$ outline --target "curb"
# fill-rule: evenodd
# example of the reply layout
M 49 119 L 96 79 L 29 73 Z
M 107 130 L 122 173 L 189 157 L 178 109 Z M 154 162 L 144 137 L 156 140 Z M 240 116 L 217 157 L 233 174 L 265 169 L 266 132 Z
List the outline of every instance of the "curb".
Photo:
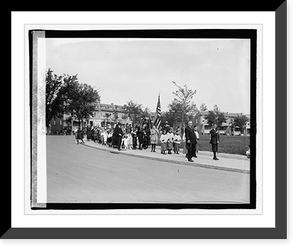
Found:
M 247 160 L 247 159 L 246 155 L 234 154 L 222 153 L 218 152 L 217 154 L 219 157 L 232 159 L 241 160 Z M 207 156 L 212 156 L 212 152 L 210 151 L 202 151 L 198 150 L 199 154 Z M 159 149 L 160 149 L 160 146 L 155 147 Z
M 157 157 L 152 157 L 123 152 L 114 150 L 115 149 L 105 149 L 90 145 L 85 143 L 80 145 L 85 146 L 91 148 L 108 152 L 115 154 L 125 155 L 135 157 L 152 160 L 165 162 L 170 163 L 185 165 L 196 167 L 211 169 L 226 171 L 231 172 L 242 173 L 246 174 L 250 174 L 250 171 L 241 169 L 232 168 L 217 166 L 205 164 L 200 164 L 187 162 L 174 160 L 165 159 Z

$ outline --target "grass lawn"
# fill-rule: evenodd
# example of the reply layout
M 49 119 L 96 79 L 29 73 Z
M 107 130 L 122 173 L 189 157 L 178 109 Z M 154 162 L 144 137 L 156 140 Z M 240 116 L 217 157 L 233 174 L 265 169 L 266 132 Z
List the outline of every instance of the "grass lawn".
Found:
M 250 144 L 250 137 L 248 136 L 231 136 L 221 135 L 220 138 L 219 149 L 219 153 L 224 153 L 235 154 L 246 155 L 246 151 L 248 147 Z M 200 140 L 198 144 L 199 151 L 211 151 L 211 144 L 209 143 L 210 139 L 210 135 L 200 135 Z M 181 149 L 183 146 L 183 144 L 181 144 Z M 158 144 L 160 147 L 160 142 Z
M 250 137 L 248 136 L 232 136 L 220 135 L 219 152 L 221 153 L 240 154 L 245 155 L 245 153 L 247 149 L 250 144 Z M 210 135 L 201 135 L 200 138 L 198 145 L 200 151 L 211 151 L 211 144 L 209 144 L 210 139 Z

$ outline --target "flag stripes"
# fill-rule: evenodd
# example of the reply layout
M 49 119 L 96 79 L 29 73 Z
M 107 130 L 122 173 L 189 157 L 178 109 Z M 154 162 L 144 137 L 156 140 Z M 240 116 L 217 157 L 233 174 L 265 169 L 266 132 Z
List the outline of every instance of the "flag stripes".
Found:
M 161 107 L 160 100 L 160 96 L 159 94 L 158 99 L 156 110 L 156 118 L 154 124 L 157 128 L 159 128 L 161 123 Z

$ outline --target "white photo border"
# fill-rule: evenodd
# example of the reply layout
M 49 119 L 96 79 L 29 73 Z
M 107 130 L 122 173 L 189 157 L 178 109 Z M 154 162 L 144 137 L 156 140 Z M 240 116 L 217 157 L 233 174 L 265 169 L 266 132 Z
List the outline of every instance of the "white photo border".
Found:
M 263 187 L 262 194 L 263 212 L 259 215 L 186 215 L 141 215 L 137 214 L 127 215 L 100 215 L 96 213 L 79 215 L 73 211 L 68 215 L 32 215 L 26 214 L 24 204 L 28 195 L 24 193 L 25 173 L 22 169 L 22 161 L 25 161 L 25 167 L 30 165 L 30 150 L 23 148 L 30 142 L 25 132 L 29 130 L 26 121 L 28 114 L 25 107 L 24 115 L 19 116 L 18 120 L 24 120 L 25 126 L 24 139 L 16 145 L 16 139 L 12 138 L 14 150 L 13 156 L 17 154 L 25 157 L 17 159 L 12 158 L 12 221 L 11 226 L 15 229 L 21 227 L 34 227 L 37 232 L 39 228 L 52 227 L 60 227 L 64 228 L 77 227 L 103 227 L 107 228 L 120 227 L 125 229 L 114 230 L 116 237 L 131 227 L 158 227 L 162 228 L 179 227 L 185 228 L 196 227 L 220 227 L 224 230 L 230 226 L 233 235 L 238 235 L 238 229 L 232 229 L 238 227 L 266 228 L 270 230 L 276 230 L 275 207 L 275 114 L 275 12 L 231 13 L 227 12 L 221 13 L 203 13 L 199 15 L 193 15 L 186 13 L 182 23 L 178 25 L 178 12 L 175 18 L 172 14 L 166 19 L 159 14 L 154 22 L 150 15 L 139 15 L 139 20 L 133 20 L 129 13 L 117 13 L 113 16 L 113 13 L 97 16 L 90 13 L 79 13 L 85 16 L 83 24 L 100 23 L 102 27 L 109 27 L 113 24 L 120 28 L 124 26 L 115 21 L 122 19 L 135 26 L 156 27 L 167 22 L 166 26 L 173 25 L 177 28 L 183 26 L 194 26 L 200 24 L 217 24 L 222 19 L 221 23 L 261 25 L 263 26 L 263 70 L 261 74 L 263 85 L 262 94 L 257 94 L 257 100 L 263 99 L 263 111 L 268 111 L 269 118 L 264 112 L 264 121 L 268 121 L 268 125 L 262 125 L 264 134 L 262 142 L 269 145 L 262 145 L 264 155 L 263 164 Z M 12 13 L 12 84 L 13 105 L 15 100 L 19 106 L 29 103 L 25 87 L 20 82 L 20 78 L 26 77 L 23 57 L 27 48 L 22 43 L 24 37 L 24 25 L 28 24 L 40 28 L 42 24 L 54 23 L 51 18 L 54 13 Z M 68 23 L 77 22 L 79 14 L 68 13 Z M 14 123 L 16 107 L 12 105 L 12 132 L 16 127 Z M 56 17 L 55 27 L 58 23 L 64 23 L 60 12 Z M 138 235 L 138 230 L 131 229 L 132 235 Z M 213 216 L 214 221 L 202 221 Z M 105 234 L 103 229 L 103 237 L 110 235 L 110 230 Z M 52 25 L 42 25 L 44 29 Z M 71 25 L 78 29 L 80 25 Z M 286 13 L 286 3 L 283 7 Z M 257 118 L 262 115 L 257 112 Z M 174 24 L 169 24 L 171 19 Z M 266 148 L 273 145 L 274 148 Z M 24 175 L 21 179 L 19 174 Z M 213 234 L 208 231 L 207 235 Z M 269 54 L 265 54 L 268 50 Z

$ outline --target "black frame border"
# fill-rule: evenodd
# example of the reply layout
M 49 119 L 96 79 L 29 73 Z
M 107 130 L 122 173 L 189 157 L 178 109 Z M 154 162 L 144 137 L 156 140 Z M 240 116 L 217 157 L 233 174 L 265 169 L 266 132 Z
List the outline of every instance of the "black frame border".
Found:
M 6 207 L 3 211 L 1 229 L 1 239 L 102 239 L 286 239 L 287 237 L 287 123 L 287 31 L 287 1 L 285 0 L 276 8 L 267 10 L 275 12 L 276 38 L 276 46 L 275 50 L 276 56 L 276 89 L 275 93 L 276 103 L 275 107 L 276 113 L 276 147 L 275 151 L 276 157 L 276 179 L 275 177 L 276 187 L 275 191 L 276 197 L 275 228 L 11 228 L 11 187 L 6 185 L 4 190 L 8 196 L 4 199 L 6 203 Z M 11 175 L 10 171 L 6 171 L 5 175 L 11 186 Z

